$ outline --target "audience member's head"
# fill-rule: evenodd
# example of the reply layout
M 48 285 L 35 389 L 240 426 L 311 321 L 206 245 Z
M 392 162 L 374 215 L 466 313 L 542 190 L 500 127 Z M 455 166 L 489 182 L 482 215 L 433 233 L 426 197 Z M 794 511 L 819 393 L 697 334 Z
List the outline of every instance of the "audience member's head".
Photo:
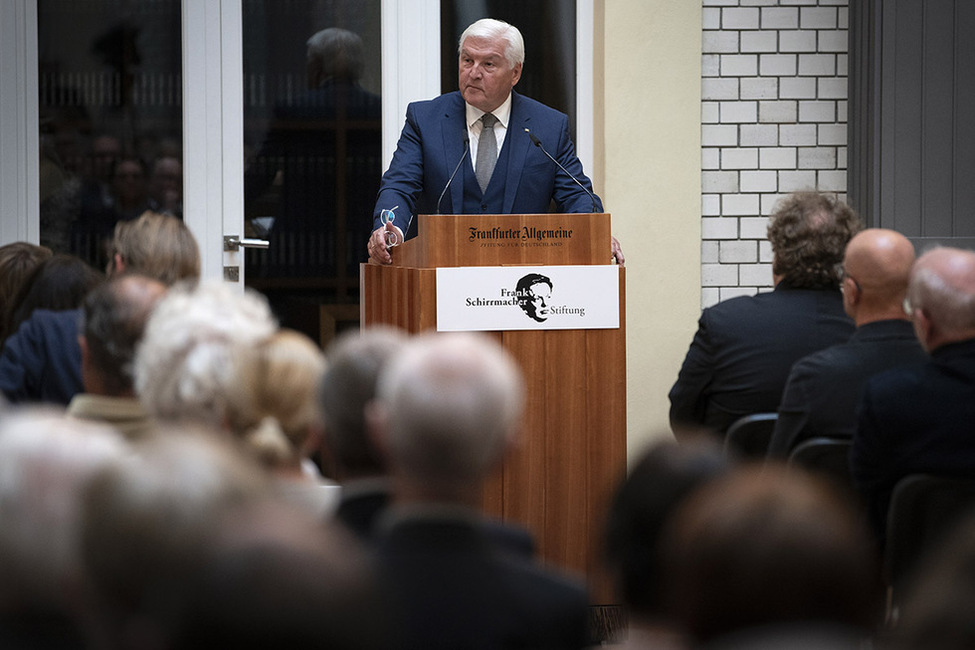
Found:
M 256 349 L 267 341 L 277 329 L 266 300 L 251 291 L 242 293 L 221 282 L 213 281 L 192 286 L 185 284 L 174 286 L 156 307 L 149 319 L 135 361 L 135 390 L 149 414 L 159 421 L 182 421 L 195 422 L 220 429 L 229 429 L 234 396 L 241 388 L 239 373 Z
M 915 582 L 908 587 L 908 592 L 899 608 L 899 621 L 892 631 L 893 643 L 889 646 L 900 650 L 967 650 L 975 646 L 975 520 L 969 519 L 959 526 L 944 543 L 923 560 Z
M 791 287 L 815 289 L 837 287 L 840 280 L 840 270 L 845 248 L 850 239 L 860 230 L 861 224 L 855 212 L 848 206 L 831 195 L 814 192 L 798 192 L 785 198 L 777 204 L 771 217 L 767 233 L 773 252 L 773 274 L 777 282 L 784 281 Z
M 111 182 L 111 191 L 115 201 L 115 207 L 124 217 L 134 210 L 141 210 L 146 207 L 148 180 L 147 165 L 139 156 L 123 156 L 116 160 L 113 170 Z M 140 213 L 135 211 L 135 215 Z
M 130 274 L 111 279 L 88 294 L 83 307 L 83 322 L 79 339 L 82 356 L 82 380 L 86 393 L 114 396 L 134 396 L 133 365 L 136 347 L 141 339 L 148 318 L 159 299 L 164 295 L 166 288 L 161 282 L 142 276 Z
M 263 649 L 276 647 L 294 649 L 330 648 L 364 650 L 387 647 L 382 631 L 386 613 L 380 610 L 372 569 L 358 545 L 334 527 L 324 527 L 320 519 L 304 516 L 275 502 L 236 510 L 221 518 L 202 549 L 201 569 L 187 578 L 186 597 L 165 632 L 170 637 L 165 645 L 173 650 L 207 648 Z
M 197 243 L 190 230 L 180 218 L 147 211 L 134 220 L 116 223 L 113 239 L 109 245 L 109 273 L 129 272 L 141 274 L 171 285 L 181 280 L 197 280 L 200 275 L 200 255 Z
M 181 162 L 178 158 L 171 156 L 161 156 L 153 162 L 149 180 L 149 194 L 153 209 L 165 214 L 179 217 L 182 210 L 183 171 Z
M 659 622 L 665 615 L 667 596 L 661 584 L 660 538 L 666 524 L 680 503 L 695 490 L 709 481 L 729 471 L 731 465 L 714 439 L 702 438 L 686 444 L 667 442 L 656 444 L 643 454 L 616 492 L 608 514 L 605 547 L 605 554 L 618 594 L 629 609 L 634 621 Z
M 55 254 L 37 267 L 34 272 L 26 281 L 15 299 L 8 330 L 12 335 L 21 323 L 29 318 L 35 309 L 45 309 L 55 311 L 61 311 L 79 308 L 88 292 L 104 280 L 104 276 L 76 256 L 67 254 Z
M 975 338 L 975 252 L 945 247 L 932 250 L 919 257 L 912 270 L 908 292 L 909 309 L 919 341 L 926 350 L 931 351 L 945 344 L 967 340 Z
M 376 396 L 377 384 L 381 371 L 409 340 L 403 332 L 391 328 L 371 327 L 358 332 L 349 332 L 340 336 L 329 349 L 327 355 L 328 365 L 320 388 L 320 402 L 324 424 L 324 444 L 327 458 L 334 465 L 335 477 L 341 480 L 380 476 L 386 473 L 382 456 L 368 433 L 365 414 L 367 406 Z
M 39 612 L 67 614 L 66 609 L 77 606 L 81 579 L 80 528 L 83 520 L 81 499 L 82 487 L 96 472 L 120 459 L 126 451 L 126 445 L 119 435 L 106 427 L 69 419 L 53 411 L 25 410 L 4 416 L 0 423 L 0 569 L 0 618 L 7 619 L 11 613 L 18 613 L 26 621 Z
M 116 162 L 122 156 L 123 148 L 119 138 L 111 134 L 104 133 L 95 136 L 92 140 L 89 156 L 90 177 L 100 182 L 106 184 L 111 181 Z
M 667 599 L 672 621 L 699 644 L 730 634 L 784 626 L 802 627 L 808 632 L 832 626 L 848 626 L 853 636 L 872 627 L 880 610 L 879 574 L 867 534 L 853 508 L 827 485 L 810 475 L 788 471 L 782 466 L 746 467 L 709 483 L 688 497 L 672 518 L 662 542 Z
M 25 242 L 14 242 L 0 247 L 0 343 L 10 333 L 4 330 L 17 295 L 37 268 L 52 256 L 52 252 L 49 248 Z
M 362 38 L 353 32 L 344 29 L 332 27 L 322 30 L 316 33 L 307 40 L 307 66 L 309 85 L 314 88 L 328 81 L 353 82 L 360 80 L 363 70 Z
M 250 451 L 270 469 L 300 470 L 300 461 L 316 451 L 320 443 L 321 419 L 317 398 L 317 392 L 325 367 L 325 358 L 319 347 L 307 336 L 294 330 L 282 329 L 260 344 L 245 360 L 239 376 L 240 390 L 231 395 L 230 428 L 242 438 Z
M 414 339 L 405 345 L 384 371 L 380 379 L 377 399 L 370 413 L 388 460 L 395 499 L 402 501 L 453 501 L 464 504 L 479 503 L 483 483 L 519 433 L 524 402 L 524 386 L 520 370 L 499 344 L 486 336 L 469 334 L 428 334 Z
M 877 320 L 888 319 L 905 319 L 903 304 L 906 295 L 910 274 L 915 258 L 913 245 L 906 237 L 896 231 L 878 228 L 870 228 L 862 231 L 852 238 L 846 248 L 843 265 L 843 275 L 840 286 L 843 292 L 845 310 L 856 322 L 858 326 Z
M 157 617 L 172 611 L 186 598 L 186 589 L 190 579 L 204 569 L 205 560 L 201 551 L 220 517 L 231 510 L 264 499 L 269 492 L 264 471 L 241 453 L 236 445 L 208 430 L 185 428 L 166 430 L 133 445 L 134 453 L 100 472 L 88 485 L 83 498 L 82 552 L 87 578 L 92 647 L 157 647 L 147 642 L 159 633 L 155 626 L 166 627 Z

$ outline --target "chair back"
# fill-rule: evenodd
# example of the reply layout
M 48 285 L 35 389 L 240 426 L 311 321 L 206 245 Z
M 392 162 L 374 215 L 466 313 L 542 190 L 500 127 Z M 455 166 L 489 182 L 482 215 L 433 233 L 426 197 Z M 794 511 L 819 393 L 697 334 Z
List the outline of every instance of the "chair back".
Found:
M 736 455 L 747 459 L 764 460 L 778 416 L 777 412 L 751 414 L 737 419 L 727 430 L 724 441 L 724 451 L 726 455 Z
M 915 568 L 919 560 L 945 538 L 948 533 L 967 515 L 975 512 L 975 478 L 948 477 L 925 474 L 912 474 L 899 480 L 893 491 L 888 513 L 884 562 L 888 583 L 896 593 Z
M 849 455 L 853 440 L 846 438 L 816 437 L 804 441 L 792 450 L 789 456 L 788 463 L 790 467 L 800 467 L 823 476 L 831 481 L 846 492 L 854 492 L 854 487 L 849 462 Z

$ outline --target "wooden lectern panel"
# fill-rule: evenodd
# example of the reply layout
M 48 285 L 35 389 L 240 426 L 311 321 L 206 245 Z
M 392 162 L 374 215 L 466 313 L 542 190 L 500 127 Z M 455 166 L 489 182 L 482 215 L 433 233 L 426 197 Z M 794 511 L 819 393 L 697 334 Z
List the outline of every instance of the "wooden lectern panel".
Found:
M 588 577 L 594 603 L 613 602 L 597 553 L 611 493 L 625 473 L 626 441 L 625 400 L 625 272 L 620 268 L 619 298 L 621 327 L 617 329 L 504 331 L 492 333 L 519 363 L 525 375 L 527 400 L 523 436 L 487 489 L 484 500 L 487 512 L 525 526 L 535 535 L 542 560 Z M 419 236 L 394 249 L 392 266 L 362 265 L 362 324 L 388 323 L 414 333 L 436 328 L 436 266 L 577 265 L 610 263 L 610 217 L 606 214 L 553 214 L 549 215 L 419 215 Z

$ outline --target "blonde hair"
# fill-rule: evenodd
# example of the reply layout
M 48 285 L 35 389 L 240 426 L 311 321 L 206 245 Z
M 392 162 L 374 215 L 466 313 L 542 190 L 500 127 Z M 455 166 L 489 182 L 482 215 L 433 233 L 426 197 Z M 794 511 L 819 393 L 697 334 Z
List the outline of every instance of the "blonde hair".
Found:
M 112 260 L 116 254 L 120 256 L 125 266 L 125 271 L 141 274 L 160 281 L 169 286 L 181 280 L 197 280 L 200 276 L 200 255 L 197 243 L 192 233 L 182 220 L 173 216 L 147 211 L 136 219 L 117 223 L 109 249 L 109 256 Z
M 247 446 L 264 465 L 272 468 L 293 465 L 300 461 L 302 451 L 314 430 L 320 430 L 322 417 L 317 398 L 318 388 L 326 367 L 325 358 L 321 349 L 307 336 L 294 330 L 282 329 L 260 344 L 241 369 L 241 389 L 238 394 L 238 403 L 231 406 L 231 427 L 242 436 Z

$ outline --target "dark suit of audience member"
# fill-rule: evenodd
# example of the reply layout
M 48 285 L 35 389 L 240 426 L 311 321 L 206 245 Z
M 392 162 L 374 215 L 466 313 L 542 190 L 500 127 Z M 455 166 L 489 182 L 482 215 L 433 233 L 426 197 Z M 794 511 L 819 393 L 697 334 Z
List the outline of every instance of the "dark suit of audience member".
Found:
M 882 539 L 892 490 L 898 481 L 909 474 L 922 472 L 944 475 L 971 476 L 975 468 L 975 438 L 972 434 L 975 421 L 975 311 L 971 306 L 975 301 L 975 252 L 949 248 L 938 248 L 920 257 L 913 267 L 908 294 L 910 312 L 919 341 L 931 358 L 919 367 L 896 369 L 876 376 L 868 381 L 865 389 L 851 455 L 851 467 L 857 488 L 864 497 L 877 533 Z
M 402 648 L 580 648 L 586 644 L 587 595 L 582 585 L 546 570 L 527 558 L 502 551 L 489 534 L 480 510 L 484 486 L 516 436 L 522 414 L 524 387 L 518 368 L 496 343 L 484 337 L 465 334 L 430 334 L 409 342 L 381 375 L 377 400 L 370 412 L 370 422 L 387 455 L 394 501 L 378 524 L 378 562 L 396 638 Z
M 845 315 L 838 287 L 838 270 L 847 242 L 861 227 L 851 208 L 829 196 L 815 193 L 800 193 L 783 200 L 771 217 L 767 234 L 772 246 L 774 291 L 753 296 L 736 297 L 705 309 L 676 381 L 669 394 L 671 426 L 678 437 L 689 431 L 708 429 L 722 433 L 737 419 L 747 414 L 776 411 L 790 369 L 797 360 L 813 352 L 847 340 L 854 331 L 853 321 Z
M 914 258 L 914 248 L 907 238 L 893 230 L 867 229 L 856 235 L 849 243 L 844 259 L 844 275 L 841 285 L 846 313 L 856 322 L 857 329 L 850 340 L 804 357 L 793 366 L 785 388 L 769 450 L 769 456 L 784 458 L 803 441 L 820 436 L 852 439 L 857 427 L 856 410 L 865 382 L 873 375 L 903 365 L 921 364 L 926 357 L 903 310 L 903 303 Z
M 66 406 L 74 396 L 83 390 L 81 374 L 81 354 L 77 337 L 79 320 L 83 314 L 81 309 L 62 311 L 36 310 L 5 343 L 0 359 L 0 389 L 11 403 L 42 402 Z

